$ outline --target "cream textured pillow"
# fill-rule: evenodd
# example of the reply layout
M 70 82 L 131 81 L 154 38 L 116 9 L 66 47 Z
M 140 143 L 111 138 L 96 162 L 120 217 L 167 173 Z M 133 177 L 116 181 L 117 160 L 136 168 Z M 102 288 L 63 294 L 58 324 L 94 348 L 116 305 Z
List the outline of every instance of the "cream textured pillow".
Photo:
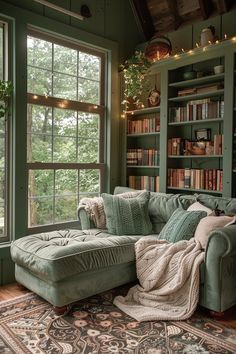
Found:
M 187 210 L 188 211 L 204 211 L 208 214 L 206 215 L 210 215 L 213 211 L 209 208 L 198 202 L 195 202 L 189 206 Z
M 210 233 L 215 230 L 227 226 L 236 222 L 236 216 L 215 216 L 211 215 L 205 217 L 201 219 L 196 229 L 194 236 L 195 240 L 200 242 L 201 245 L 203 249 L 205 249 L 207 244 Z

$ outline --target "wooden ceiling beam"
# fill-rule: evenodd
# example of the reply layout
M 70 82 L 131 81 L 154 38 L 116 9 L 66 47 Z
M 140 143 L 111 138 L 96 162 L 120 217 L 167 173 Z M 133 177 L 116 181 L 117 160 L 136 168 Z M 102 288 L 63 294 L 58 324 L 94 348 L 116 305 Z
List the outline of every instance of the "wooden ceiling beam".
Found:
M 213 9 L 212 4 L 210 0 L 199 0 L 199 4 L 201 12 L 203 19 L 207 19 L 211 13 Z
M 174 20 L 174 29 L 176 30 L 180 26 L 181 22 L 180 16 L 179 16 L 177 4 L 177 0 L 167 0 L 167 3 L 170 13 L 172 16 Z
M 216 0 L 217 10 L 219 14 L 222 14 L 228 12 L 230 8 L 232 5 L 232 0 Z
M 149 11 L 146 0 L 130 0 L 131 7 L 137 21 L 140 26 L 143 33 L 146 39 L 146 40 L 150 40 L 154 35 L 155 33 L 155 29 L 152 20 L 152 18 Z

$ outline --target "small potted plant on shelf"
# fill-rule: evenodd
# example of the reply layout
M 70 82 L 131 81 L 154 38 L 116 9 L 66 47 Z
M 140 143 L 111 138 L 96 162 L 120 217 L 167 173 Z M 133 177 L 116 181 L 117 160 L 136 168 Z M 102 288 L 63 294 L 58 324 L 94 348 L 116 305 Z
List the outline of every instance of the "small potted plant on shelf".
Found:
M 11 95 L 13 90 L 13 86 L 11 82 L 9 81 L 0 80 L 0 118 L 5 117 L 8 111 L 9 107 L 9 99 Z
M 145 75 L 150 67 L 152 63 L 145 55 L 142 51 L 135 51 L 134 55 L 125 61 L 125 63 L 121 65 L 121 69 L 123 72 L 125 86 L 124 93 L 124 99 L 121 103 L 125 106 L 125 110 L 127 110 L 132 102 L 137 108 L 141 108 L 143 105 L 140 99 L 141 94 L 145 91 Z

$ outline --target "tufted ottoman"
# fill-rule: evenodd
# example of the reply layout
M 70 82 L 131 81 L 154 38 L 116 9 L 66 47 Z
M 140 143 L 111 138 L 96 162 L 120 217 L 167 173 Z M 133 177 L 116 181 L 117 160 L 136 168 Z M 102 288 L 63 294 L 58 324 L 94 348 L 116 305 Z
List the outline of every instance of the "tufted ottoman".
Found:
M 15 276 L 17 281 L 42 297 L 58 308 L 62 307 L 75 301 L 112 288 L 136 279 L 135 260 L 134 243 L 142 236 L 119 236 L 111 235 L 105 232 L 91 229 L 92 230 L 63 230 L 37 234 L 23 237 L 13 242 L 11 246 L 11 254 L 12 258 L 15 263 Z

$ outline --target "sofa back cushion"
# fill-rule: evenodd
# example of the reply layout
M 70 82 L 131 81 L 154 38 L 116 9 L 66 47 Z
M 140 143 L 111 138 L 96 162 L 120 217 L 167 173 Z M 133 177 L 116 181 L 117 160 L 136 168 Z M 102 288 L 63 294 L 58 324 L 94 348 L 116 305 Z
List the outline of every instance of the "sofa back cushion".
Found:
M 152 233 L 152 225 L 148 213 L 148 205 L 150 193 L 145 191 L 138 193 L 138 196 L 135 192 L 133 197 L 125 198 L 120 195 L 112 195 L 104 193 L 102 195 L 106 217 L 106 225 L 109 233 L 117 235 L 146 235 Z
M 195 196 L 197 200 L 198 201 L 207 207 L 211 209 L 219 209 L 224 211 L 226 215 L 227 214 L 232 214 L 230 213 L 236 214 L 236 198 L 232 198 L 218 197 L 206 194 L 196 194 Z
M 160 232 L 175 210 L 180 207 L 183 209 L 187 209 L 190 205 L 196 201 L 196 197 L 192 195 L 169 194 L 157 192 L 150 192 L 150 198 L 148 207 L 148 211 L 149 215 L 152 225 L 152 229 L 153 233 L 160 233 Z M 133 191 L 135 190 L 127 187 L 123 187 L 117 186 L 114 191 L 114 194 L 118 194 L 123 193 L 129 191 Z
M 177 242 L 181 240 L 188 240 L 193 237 L 196 229 L 201 219 L 205 217 L 208 214 L 204 211 L 187 211 L 180 208 L 175 210 L 166 224 L 163 228 L 159 235 L 159 239 L 164 239 L 168 241 L 173 243 Z

